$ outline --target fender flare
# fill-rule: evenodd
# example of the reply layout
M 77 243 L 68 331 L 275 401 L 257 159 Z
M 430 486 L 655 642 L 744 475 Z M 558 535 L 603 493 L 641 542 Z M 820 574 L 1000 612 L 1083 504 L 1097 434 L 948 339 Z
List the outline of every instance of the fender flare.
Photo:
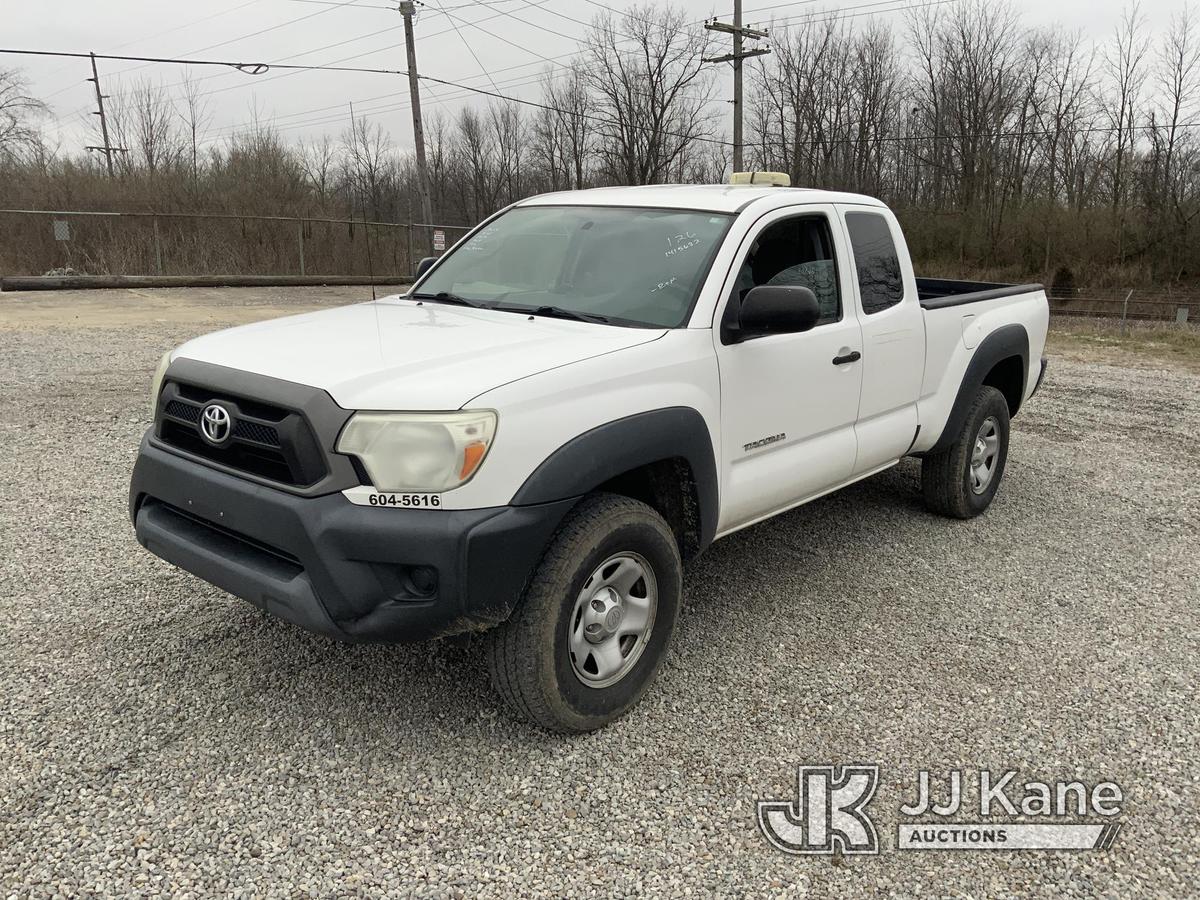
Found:
M 950 413 L 937 441 L 926 453 L 933 453 L 943 450 L 949 446 L 961 429 L 969 406 L 988 374 L 997 363 L 1013 356 L 1019 356 L 1022 361 L 1022 397 L 1028 380 L 1029 362 L 1029 338 L 1025 327 L 1020 324 L 1008 324 L 991 333 L 978 345 L 967 367 Z
M 600 425 L 573 438 L 554 451 L 532 472 L 513 497 L 512 505 L 532 505 L 582 496 L 610 479 L 645 465 L 681 457 L 690 467 L 696 491 L 699 519 L 699 544 L 706 548 L 715 535 L 719 509 L 719 491 L 716 461 L 709 430 L 702 415 L 691 407 L 669 407 L 635 414 Z

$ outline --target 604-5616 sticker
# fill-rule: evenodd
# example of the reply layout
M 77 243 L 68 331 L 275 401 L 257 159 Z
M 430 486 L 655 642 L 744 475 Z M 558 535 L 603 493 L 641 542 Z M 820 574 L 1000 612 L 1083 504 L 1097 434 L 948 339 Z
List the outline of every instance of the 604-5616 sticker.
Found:
M 382 492 L 369 485 L 359 485 L 342 491 L 343 495 L 355 505 L 402 509 L 427 509 L 432 510 L 445 508 L 442 495 L 437 493 Z
M 441 506 L 441 497 L 437 494 L 380 493 L 372 493 L 367 495 L 367 505 L 410 508 L 436 508 Z

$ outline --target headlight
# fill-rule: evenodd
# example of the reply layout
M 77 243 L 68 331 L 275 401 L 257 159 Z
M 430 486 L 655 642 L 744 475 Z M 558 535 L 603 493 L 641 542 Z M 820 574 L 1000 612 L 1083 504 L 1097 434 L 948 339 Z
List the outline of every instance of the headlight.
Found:
M 466 483 L 477 471 L 489 449 L 496 431 L 497 415 L 490 409 L 458 412 L 409 413 L 359 412 L 354 415 L 344 429 L 338 441 L 337 451 L 358 456 L 378 490 L 389 492 L 442 492 Z
M 161 392 L 165 375 L 170 363 L 170 351 L 167 351 L 162 357 L 159 363 L 152 380 L 150 397 L 151 407 L 151 419 L 153 420 L 157 413 L 157 408 L 159 396 Z

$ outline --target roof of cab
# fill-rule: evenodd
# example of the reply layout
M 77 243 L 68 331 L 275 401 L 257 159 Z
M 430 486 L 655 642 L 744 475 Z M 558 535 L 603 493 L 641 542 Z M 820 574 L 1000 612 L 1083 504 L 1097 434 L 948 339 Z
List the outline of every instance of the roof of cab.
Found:
M 822 203 L 841 203 L 884 207 L 880 200 L 864 195 L 806 188 L 791 188 L 767 186 L 708 184 L 704 185 L 666 184 L 625 187 L 608 187 L 537 195 L 519 202 L 517 206 L 546 205 L 582 205 L 643 207 L 736 213 L 758 200 L 775 202 L 756 203 L 756 207 L 768 209 L 783 206 Z

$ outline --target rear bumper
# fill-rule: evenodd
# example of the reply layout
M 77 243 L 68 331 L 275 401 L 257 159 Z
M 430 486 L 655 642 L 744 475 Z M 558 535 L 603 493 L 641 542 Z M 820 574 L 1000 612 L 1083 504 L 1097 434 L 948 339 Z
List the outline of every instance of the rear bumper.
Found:
M 339 493 L 306 498 L 256 484 L 178 456 L 163 447 L 148 433 L 143 441 L 130 486 L 130 512 L 139 542 L 154 554 L 267 611 L 306 628 L 344 640 L 402 642 L 484 629 L 507 619 L 554 530 L 574 501 L 473 510 L 409 510 L 356 506 Z

